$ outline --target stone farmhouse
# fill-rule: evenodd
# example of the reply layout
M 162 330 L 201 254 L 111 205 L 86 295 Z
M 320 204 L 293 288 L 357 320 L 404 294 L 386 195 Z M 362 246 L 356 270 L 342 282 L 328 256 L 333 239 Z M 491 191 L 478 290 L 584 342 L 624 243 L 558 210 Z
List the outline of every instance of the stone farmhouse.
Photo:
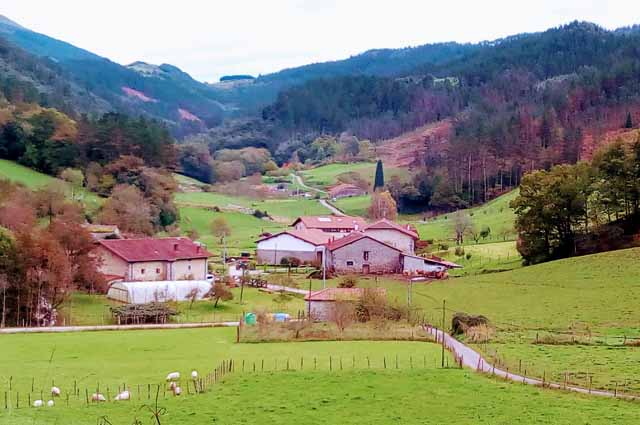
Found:
M 318 216 L 320 217 L 300 217 L 293 222 L 292 228 L 277 234 L 265 237 L 257 241 L 256 259 L 259 264 L 280 264 L 283 258 L 290 257 L 299 259 L 301 263 L 324 265 L 327 269 L 337 273 L 361 273 L 421 275 L 440 275 L 456 265 L 437 258 L 426 258 L 415 255 L 415 247 L 419 237 L 417 231 L 410 226 L 403 226 L 389 220 L 383 219 L 370 224 L 358 217 Z
M 99 240 L 94 253 L 103 259 L 100 270 L 109 280 L 142 281 L 206 280 L 208 272 L 208 258 L 212 256 L 205 248 L 185 237 L 166 238 L 124 239 L 107 239 Z

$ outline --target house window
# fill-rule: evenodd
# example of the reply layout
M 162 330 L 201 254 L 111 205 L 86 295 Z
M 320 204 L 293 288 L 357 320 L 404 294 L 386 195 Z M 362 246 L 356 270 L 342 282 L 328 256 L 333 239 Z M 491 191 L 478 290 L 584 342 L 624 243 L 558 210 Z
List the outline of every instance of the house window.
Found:
M 143 269 L 145 268 L 141 269 L 141 274 L 144 275 L 145 273 L 145 269 Z
M 363 257 L 364 261 L 368 261 L 369 259 L 369 253 L 371 252 L 367 251 L 364 251 L 363 253 Z
M 346 264 L 348 266 L 353 266 L 354 264 L 354 262 L 352 261 L 347 261 Z
M 160 268 L 156 268 L 156 274 L 160 274 Z

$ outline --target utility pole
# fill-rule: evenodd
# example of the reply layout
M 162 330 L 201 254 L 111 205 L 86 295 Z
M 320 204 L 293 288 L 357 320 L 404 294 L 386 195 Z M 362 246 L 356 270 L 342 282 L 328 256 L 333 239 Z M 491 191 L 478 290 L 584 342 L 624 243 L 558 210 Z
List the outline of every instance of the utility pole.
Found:
M 410 311 L 411 310 L 412 298 L 412 284 L 413 280 L 412 277 L 408 277 L 407 294 L 407 302 L 409 310 Z
M 441 359 L 441 367 L 444 368 L 445 360 L 445 343 L 444 341 L 445 337 L 444 333 L 445 319 L 445 312 L 446 300 L 443 299 L 442 314 L 442 324 L 441 328 L 442 338 Z
M 322 262 L 323 276 L 323 289 L 327 288 L 326 287 L 326 246 L 323 246 L 323 258 Z

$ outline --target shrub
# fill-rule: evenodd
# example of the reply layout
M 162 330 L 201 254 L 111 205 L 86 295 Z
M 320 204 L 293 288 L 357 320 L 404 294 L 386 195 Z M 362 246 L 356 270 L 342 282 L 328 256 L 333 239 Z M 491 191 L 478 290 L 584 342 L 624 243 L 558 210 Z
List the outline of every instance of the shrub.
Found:
M 458 245 L 455 249 L 455 255 L 459 257 L 461 257 L 465 255 L 465 251 L 463 247 L 459 246 Z
M 467 253 L 466 255 L 466 259 L 469 260 L 471 259 L 472 255 L 471 253 Z
M 259 209 L 255 209 L 253 213 L 253 216 L 259 219 L 265 218 L 269 216 L 266 210 L 264 211 L 260 211 Z
M 442 244 L 438 244 L 440 245 L 438 246 L 440 251 L 448 251 L 449 247 L 449 245 L 444 243 L 440 243 Z
M 294 257 L 283 257 L 280 262 L 280 265 L 287 266 L 295 267 L 299 267 L 301 263 L 301 262 L 298 258 Z
M 341 280 L 338 285 L 339 288 L 353 288 L 357 286 L 358 281 L 357 277 L 352 275 L 348 275 L 341 278 Z

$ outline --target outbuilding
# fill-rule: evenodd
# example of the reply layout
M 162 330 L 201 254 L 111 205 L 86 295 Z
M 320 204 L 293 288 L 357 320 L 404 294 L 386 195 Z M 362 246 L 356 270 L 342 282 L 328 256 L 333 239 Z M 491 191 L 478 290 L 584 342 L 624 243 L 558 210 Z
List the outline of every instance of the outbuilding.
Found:
M 107 298 L 117 301 L 130 304 L 143 304 L 152 302 L 185 301 L 191 300 L 193 295 L 198 300 L 202 300 L 211 289 L 212 284 L 207 281 L 195 281 L 165 281 L 143 282 L 139 281 L 133 282 L 116 282 L 111 285 L 107 293 Z
M 419 237 L 416 231 L 409 225 L 401 225 L 386 219 L 381 219 L 365 227 L 364 233 L 371 236 L 376 239 L 386 243 L 408 254 L 413 255 L 415 251 L 415 244 Z
M 362 298 L 365 293 L 365 288 L 327 288 L 311 293 L 304 297 L 306 310 L 310 316 L 312 320 L 321 321 L 326 321 L 330 320 L 333 313 L 336 302 L 350 302 L 355 303 Z M 370 288 L 366 290 L 374 291 L 382 297 L 386 297 L 386 290 L 383 288 Z
M 257 241 L 256 258 L 258 264 L 280 264 L 283 258 L 296 258 L 302 263 L 314 263 L 321 264 L 324 250 L 324 245 L 330 241 L 331 235 L 316 229 L 306 229 L 300 230 L 294 229 L 290 229 L 273 235 L 268 235 Z

